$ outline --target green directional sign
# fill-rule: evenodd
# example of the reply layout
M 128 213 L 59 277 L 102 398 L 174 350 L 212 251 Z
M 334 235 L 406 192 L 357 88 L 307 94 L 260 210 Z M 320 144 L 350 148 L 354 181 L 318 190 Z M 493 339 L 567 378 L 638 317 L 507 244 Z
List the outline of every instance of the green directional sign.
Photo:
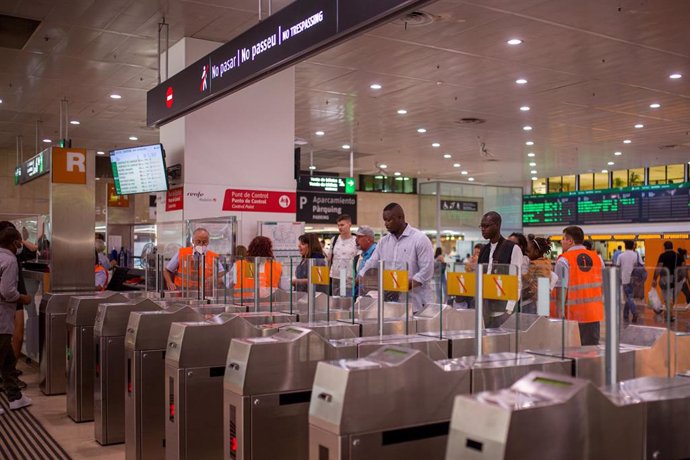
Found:
M 355 182 L 354 178 L 348 176 L 345 180 L 345 193 L 348 194 L 354 194 L 356 193 L 355 186 Z

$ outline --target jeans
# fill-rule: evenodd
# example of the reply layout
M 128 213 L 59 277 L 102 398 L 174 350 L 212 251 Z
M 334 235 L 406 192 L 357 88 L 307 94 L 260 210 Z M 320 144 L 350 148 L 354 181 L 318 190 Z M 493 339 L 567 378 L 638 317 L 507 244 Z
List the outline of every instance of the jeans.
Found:
M 5 392 L 9 401 L 11 402 L 15 400 L 21 399 L 22 395 L 18 385 L 16 374 L 16 360 L 12 344 L 12 335 L 8 334 L 0 334 L 0 372 Z
M 628 319 L 630 312 L 633 316 L 637 315 L 636 309 L 636 305 L 633 297 L 633 293 L 634 289 L 632 283 L 622 285 L 624 293 L 625 299 L 623 314 L 624 319 Z

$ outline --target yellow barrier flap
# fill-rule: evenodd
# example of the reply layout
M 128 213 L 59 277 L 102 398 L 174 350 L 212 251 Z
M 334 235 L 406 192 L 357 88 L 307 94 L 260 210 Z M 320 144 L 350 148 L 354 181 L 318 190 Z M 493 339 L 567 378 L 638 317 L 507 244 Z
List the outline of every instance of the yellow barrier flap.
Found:
M 476 273 L 460 272 L 449 272 L 447 275 L 447 291 L 448 295 L 474 297 L 476 292 Z

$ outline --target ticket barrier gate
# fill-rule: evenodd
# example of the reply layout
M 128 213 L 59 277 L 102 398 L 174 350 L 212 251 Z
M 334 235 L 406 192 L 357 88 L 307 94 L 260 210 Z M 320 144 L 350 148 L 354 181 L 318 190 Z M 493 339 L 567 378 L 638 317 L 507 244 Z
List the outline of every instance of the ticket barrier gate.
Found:
M 270 337 L 234 339 L 229 348 L 224 380 L 224 459 L 269 459 L 296 460 L 308 458 L 308 411 L 315 371 L 318 361 L 342 358 L 356 358 L 356 350 L 333 347 L 321 336 L 312 330 L 296 325 L 281 326 L 280 332 Z
M 457 397 L 454 402 L 446 459 L 520 459 L 533 458 L 556 459 L 641 459 L 644 446 L 644 423 L 645 415 L 643 405 L 620 400 L 616 401 L 607 397 L 588 380 L 542 372 L 532 372 L 507 389 Z
M 517 337 L 518 343 L 517 350 L 514 342 L 510 351 L 519 351 L 552 348 L 559 346 L 564 343 L 566 347 L 577 347 L 581 346 L 578 322 L 570 320 L 554 319 L 534 314 L 521 313 L 518 315 L 511 315 L 501 328 L 509 331 L 512 333 L 519 332 Z
M 69 292 L 51 292 L 43 294 L 39 307 L 39 343 L 40 357 L 39 361 L 40 373 L 39 389 L 46 395 L 53 395 L 64 394 L 66 390 L 66 376 L 65 378 L 67 341 L 66 328 L 66 318 L 70 298 L 74 296 L 92 295 L 107 296 L 113 295 L 113 292 L 75 291 Z
M 168 335 L 172 323 L 200 321 L 225 312 L 227 305 L 208 305 L 196 307 L 185 306 L 177 307 L 173 305 L 168 310 L 130 313 L 125 336 L 125 399 L 124 403 L 125 417 L 125 450 L 127 459 L 148 460 L 165 459 L 165 359 Z
M 77 296 L 70 299 L 66 322 L 67 340 L 66 355 L 66 403 L 68 416 L 75 422 L 93 421 L 94 365 L 94 326 L 99 305 L 103 303 L 126 303 L 130 300 L 119 294 L 113 294 L 108 296 L 95 295 L 91 296 Z
M 684 429 L 690 419 L 690 379 L 682 375 L 669 378 L 661 377 L 643 377 L 621 382 L 604 390 L 609 397 L 620 405 L 628 403 L 642 405 L 646 413 L 645 422 L 646 439 L 645 444 L 645 451 L 642 458 L 653 459 L 673 459 L 690 458 L 690 439 Z
M 173 323 L 170 329 L 165 360 L 165 394 L 167 406 L 165 424 L 165 456 L 166 460 L 208 458 L 221 458 L 223 454 L 224 439 L 223 426 L 223 379 L 227 354 L 231 339 L 243 337 L 267 337 L 278 332 L 278 324 L 291 322 L 295 319 L 294 315 L 279 313 L 259 313 L 229 314 L 225 313 L 205 322 Z
M 620 342 L 630 346 L 637 347 L 635 354 L 635 377 L 654 376 L 664 376 L 673 375 L 690 369 L 690 334 L 682 332 L 673 331 L 663 327 L 629 325 L 621 331 Z
M 330 341 L 331 345 L 340 350 L 337 354 L 352 356 L 364 357 L 378 350 L 380 347 L 389 345 L 413 349 L 419 351 L 428 356 L 433 360 L 448 359 L 448 349 L 449 345 L 447 340 L 436 337 L 416 335 L 398 335 L 394 334 L 392 335 L 361 337 L 348 339 L 334 340 Z
M 413 317 L 416 325 L 416 333 L 438 332 L 441 328 L 445 331 L 468 330 L 475 329 L 476 310 L 472 309 L 456 309 L 448 305 L 434 304 L 427 304 L 424 308 Z
M 155 302 L 148 299 L 142 301 L 123 304 L 100 304 L 94 326 L 94 345 L 95 349 L 94 378 L 94 416 L 95 440 L 102 445 L 116 444 L 124 442 L 125 416 L 124 412 L 125 382 L 125 336 L 130 313 L 144 311 L 162 311 L 163 307 L 160 302 Z
M 418 353 L 420 357 L 410 358 L 415 352 L 396 347 L 385 347 L 361 360 L 349 362 L 347 360 L 318 364 L 310 410 L 310 459 L 393 459 L 442 458 L 445 449 L 452 406 L 447 402 L 459 394 L 464 394 L 489 388 L 505 388 L 532 370 L 545 370 L 570 376 L 570 362 L 549 357 L 534 357 L 521 353 L 501 353 L 469 358 L 434 361 Z M 400 358 L 395 365 L 376 366 L 369 364 L 391 348 L 395 349 Z M 396 405 L 401 401 L 411 406 L 399 412 Z M 376 419 L 372 419 L 374 412 L 382 414 Z M 381 381 L 377 374 L 384 375 L 386 380 Z
M 419 351 L 395 346 L 385 346 L 364 358 L 318 363 L 309 409 L 309 458 L 313 460 L 356 459 L 398 459 L 439 458 L 444 454 L 452 402 L 456 394 L 470 393 L 470 369 L 447 372 Z

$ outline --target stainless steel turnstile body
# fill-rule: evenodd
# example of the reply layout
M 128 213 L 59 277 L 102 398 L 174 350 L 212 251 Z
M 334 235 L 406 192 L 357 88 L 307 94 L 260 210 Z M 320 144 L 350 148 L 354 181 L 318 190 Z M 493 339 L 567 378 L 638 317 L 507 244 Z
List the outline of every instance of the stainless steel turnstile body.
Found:
M 130 460 L 165 460 L 165 418 L 166 410 L 165 387 L 165 357 L 170 327 L 173 322 L 203 321 L 226 311 L 226 306 L 214 306 L 192 307 L 187 306 L 181 307 L 170 306 L 168 310 L 152 312 L 131 312 L 127 327 L 125 341 L 125 443 L 126 458 Z
M 416 333 L 438 332 L 440 330 L 446 331 L 467 330 L 473 330 L 475 326 L 476 310 L 472 309 L 456 309 L 448 305 L 434 304 L 428 304 L 419 312 L 413 317 L 416 321 Z
M 620 332 L 620 343 L 640 348 L 635 353 L 635 377 L 654 376 L 663 377 L 683 372 L 690 369 L 690 334 L 686 332 L 678 332 L 659 327 L 629 325 Z
M 580 460 L 641 459 L 644 445 L 644 409 L 638 404 L 614 403 L 591 384 L 588 380 L 542 372 L 532 372 L 517 382 L 509 389 L 457 397 L 454 402 L 446 459 L 507 459 L 523 460 L 532 458 Z
M 292 322 L 295 316 L 279 313 L 247 313 L 238 315 L 222 314 L 210 321 L 193 323 L 173 323 L 170 330 L 165 361 L 165 390 L 167 406 L 165 428 L 166 460 L 185 459 L 222 458 L 225 439 L 223 431 L 223 379 L 227 354 L 231 339 L 243 337 L 268 337 L 278 331 L 278 323 Z M 264 325 L 254 325 L 247 320 L 253 316 L 263 317 Z
M 685 430 L 690 417 L 690 379 L 679 376 L 669 378 L 661 377 L 643 377 L 624 381 L 604 390 L 609 397 L 621 405 L 628 403 L 635 403 L 643 405 L 646 413 L 645 422 L 646 439 L 644 459 L 685 459 L 690 458 L 690 437 Z
M 99 295 L 71 297 L 66 321 L 67 336 L 66 383 L 66 394 L 67 414 L 75 422 L 93 421 L 94 369 L 95 356 L 93 335 L 95 321 L 99 306 L 103 303 L 125 303 L 130 300 L 119 294 L 106 296 Z
M 318 321 L 314 322 L 298 322 L 293 325 L 311 330 L 327 340 L 336 340 L 357 338 L 361 336 L 361 328 L 359 324 L 355 323 L 335 321 Z
M 42 392 L 47 395 L 65 394 L 66 388 L 66 379 L 65 375 L 67 342 L 66 325 L 67 312 L 70 298 L 74 296 L 93 295 L 111 295 L 110 291 L 97 294 L 92 291 L 44 293 L 39 306 L 39 321 L 40 381 L 39 386 Z
M 280 332 L 268 338 L 255 338 L 233 339 L 228 352 L 224 381 L 224 455 L 226 459 L 264 459 L 299 460 L 308 457 L 308 410 L 316 366 L 319 361 L 343 358 L 354 358 L 356 350 L 335 348 L 312 330 L 301 327 L 296 324 L 281 327 Z
M 95 440 L 102 445 L 116 444 L 124 442 L 125 432 L 125 411 L 124 407 L 125 389 L 125 335 L 129 318 L 131 312 L 140 311 L 162 311 L 162 305 L 149 299 L 144 299 L 123 304 L 114 304 L 106 303 L 99 306 L 94 327 L 94 345 L 95 349 L 94 378 L 94 418 Z
M 461 330 L 457 331 L 445 331 L 442 335 L 449 343 L 449 357 L 454 358 L 458 358 L 466 356 L 473 356 L 475 353 L 475 334 L 474 330 Z M 482 339 L 483 349 L 485 354 L 507 352 L 514 348 L 515 334 L 500 328 L 495 329 L 484 329 L 482 332 Z M 424 335 L 436 335 L 433 333 L 424 333 Z
M 309 410 L 309 458 L 313 460 L 357 459 L 401 459 L 440 458 L 444 455 L 453 398 L 470 391 L 470 369 L 445 370 L 419 351 L 393 346 L 386 346 L 366 357 L 355 360 L 342 360 L 318 363 Z
M 560 347 L 564 343 L 565 347 L 577 347 L 581 346 L 579 327 L 577 321 L 553 319 L 535 314 L 520 313 L 520 314 L 511 315 L 500 328 L 514 333 L 518 331 L 517 339 L 518 343 L 516 350 L 515 341 L 512 341 L 511 351 L 521 351 L 532 349 L 547 349 Z
M 428 356 L 433 360 L 448 359 L 448 341 L 437 337 L 416 335 L 386 335 L 382 336 L 362 337 L 350 339 L 332 340 L 331 343 L 334 347 L 344 351 L 337 352 L 349 356 L 364 357 L 376 351 L 383 346 L 397 346 L 417 350 Z

